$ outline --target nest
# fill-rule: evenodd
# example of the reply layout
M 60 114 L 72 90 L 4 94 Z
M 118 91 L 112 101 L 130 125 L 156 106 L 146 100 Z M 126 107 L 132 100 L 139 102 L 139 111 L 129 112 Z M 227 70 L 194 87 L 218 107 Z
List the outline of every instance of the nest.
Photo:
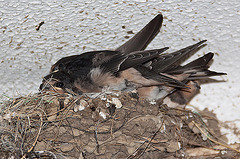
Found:
M 232 157 L 239 158 L 239 144 L 235 144 L 230 147 L 224 143 L 218 126 L 218 122 L 213 114 L 207 111 L 195 113 L 190 110 L 179 108 L 170 108 L 166 105 L 162 105 L 161 102 L 153 103 L 147 101 L 139 100 L 135 93 L 105 93 L 92 96 L 85 95 L 78 97 L 69 95 L 49 94 L 36 94 L 9 100 L 2 103 L 0 114 L 0 155 L 3 158 L 99 158 L 127 158 L 131 159 L 136 158 L 197 158 Z

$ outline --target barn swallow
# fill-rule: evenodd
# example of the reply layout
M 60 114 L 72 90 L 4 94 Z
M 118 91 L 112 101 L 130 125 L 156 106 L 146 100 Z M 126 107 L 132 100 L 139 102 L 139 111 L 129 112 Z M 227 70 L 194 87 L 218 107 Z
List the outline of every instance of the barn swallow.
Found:
M 183 53 L 182 55 L 191 53 L 195 50 L 183 51 L 189 49 L 189 47 L 178 51 L 171 54 L 162 55 L 152 64 L 151 69 L 153 69 L 157 72 L 161 72 L 186 84 L 188 88 L 179 88 L 166 86 L 156 86 L 140 88 L 138 90 L 139 95 L 144 98 L 153 99 L 164 99 L 164 103 L 168 105 L 168 106 L 183 105 L 189 102 L 193 96 L 194 96 L 198 93 L 200 89 L 200 85 L 199 80 L 205 78 L 213 76 L 226 75 L 226 73 L 216 72 L 208 70 L 210 61 L 211 61 L 214 55 L 213 53 L 209 53 L 187 64 L 182 66 L 178 65 L 173 65 L 185 56 L 182 56 L 179 60 L 178 58 L 181 54 L 182 51 Z M 196 47 L 196 46 L 205 41 L 203 41 L 191 46 Z M 154 67 L 157 65 L 161 65 L 162 67 L 160 70 L 159 67 Z M 169 56 L 171 60 L 167 61 Z M 166 61 L 165 65 L 163 61 Z
M 54 71 L 45 77 L 44 80 L 48 81 L 48 85 L 40 86 L 40 88 L 51 89 L 52 86 L 57 87 L 61 87 L 62 91 L 65 89 L 72 89 L 72 87 L 77 88 L 78 92 L 86 93 L 95 92 L 101 92 L 103 88 L 107 88 L 111 90 L 117 90 L 122 91 L 130 88 L 135 89 L 141 87 L 146 87 L 156 85 L 164 85 L 162 84 L 178 87 L 185 87 L 185 84 L 175 79 L 161 73 L 157 74 L 150 70 L 145 67 L 142 69 L 136 69 L 138 65 L 143 64 L 158 57 L 162 53 L 169 48 L 164 48 L 160 49 L 143 51 L 136 51 L 131 53 L 127 55 L 116 51 L 107 51 L 109 50 L 89 52 L 75 56 L 66 58 L 74 58 L 68 62 L 63 64 L 64 58 L 57 62 L 62 63 L 58 66 L 58 70 Z M 147 69 L 143 71 L 144 68 Z M 64 78 L 61 76 L 64 75 Z
M 89 52 L 78 55 L 69 56 L 61 59 L 52 66 L 49 74 L 43 78 L 42 84 L 40 86 L 40 91 L 52 91 L 60 93 L 82 94 L 85 93 L 100 92 L 104 89 L 123 91 L 126 91 L 136 89 L 141 97 L 151 99 L 162 99 L 167 96 L 172 97 L 170 96 L 181 94 L 183 99 L 187 100 L 194 90 L 200 86 L 194 80 L 206 77 L 218 75 L 223 75 L 226 73 L 219 73 L 208 70 L 208 63 L 213 58 L 213 54 L 209 53 L 188 64 L 181 66 L 180 63 L 183 59 L 195 52 L 202 47 L 206 40 L 201 41 L 196 44 L 189 46 L 185 48 L 169 54 L 164 54 L 162 53 L 168 49 L 167 47 L 153 50 L 144 50 L 146 47 L 159 32 L 162 25 L 163 18 L 160 13 L 132 38 L 122 45 L 113 51 L 107 50 Z

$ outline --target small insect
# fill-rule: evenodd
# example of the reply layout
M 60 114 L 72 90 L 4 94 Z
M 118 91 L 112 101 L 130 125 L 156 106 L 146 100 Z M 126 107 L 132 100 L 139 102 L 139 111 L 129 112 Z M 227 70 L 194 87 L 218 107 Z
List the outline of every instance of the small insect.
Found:
M 44 23 L 44 21 L 40 22 L 36 28 L 36 29 L 38 32 L 40 28 Z

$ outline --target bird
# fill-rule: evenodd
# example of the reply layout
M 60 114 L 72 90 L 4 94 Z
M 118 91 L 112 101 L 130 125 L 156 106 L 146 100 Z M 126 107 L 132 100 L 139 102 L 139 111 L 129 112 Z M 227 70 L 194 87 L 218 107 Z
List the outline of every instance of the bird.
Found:
M 167 97 L 172 101 L 181 103 L 185 103 L 189 101 L 191 96 L 193 96 L 200 88 L 198 80 L 212 76 L 226 75 L 226 73 L 210 71 L 209 69 L 209 63 L 215 55 L 211 52 L 185 65 L 181 65 L 181 61 L 197 51 L 205 45 L 206 40 L 203 40 L 197 43 L 179 50 L 172 53 L 163 53 L 170 48 L 167 47 L 150 50 L 144 50 L 159 32 L 162 25 L 163 19 L 162 14 L 159 14 L 153 19 L 142 29 L 134 36 L 115 50 L 105 50 L 86 52 L 81 54 L 64 57 L 57 61 L 51 68 L 49 74 L 44 77 L 39 88 L 40 91 L 50 91 L 60 93 L 67 93 L 77 95 L 81 95 L 85 93 L 91 93 L 100 92 L 104 90 L 121 91 L 126 91 L 137 90 L 139 97 L 152 100 L 153 99 L 163 99 Z

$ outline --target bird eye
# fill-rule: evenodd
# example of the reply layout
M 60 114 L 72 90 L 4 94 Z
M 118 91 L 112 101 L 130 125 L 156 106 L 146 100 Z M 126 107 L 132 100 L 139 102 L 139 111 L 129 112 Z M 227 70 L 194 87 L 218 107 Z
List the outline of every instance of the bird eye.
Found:
M 62 82 L 57 82 L 56 85 L 56 87 L 62 88 L 64 85 L 64 83 Z
M 63 67 L 63 64 L 60 63 L 58 66 L 59 69 Z

